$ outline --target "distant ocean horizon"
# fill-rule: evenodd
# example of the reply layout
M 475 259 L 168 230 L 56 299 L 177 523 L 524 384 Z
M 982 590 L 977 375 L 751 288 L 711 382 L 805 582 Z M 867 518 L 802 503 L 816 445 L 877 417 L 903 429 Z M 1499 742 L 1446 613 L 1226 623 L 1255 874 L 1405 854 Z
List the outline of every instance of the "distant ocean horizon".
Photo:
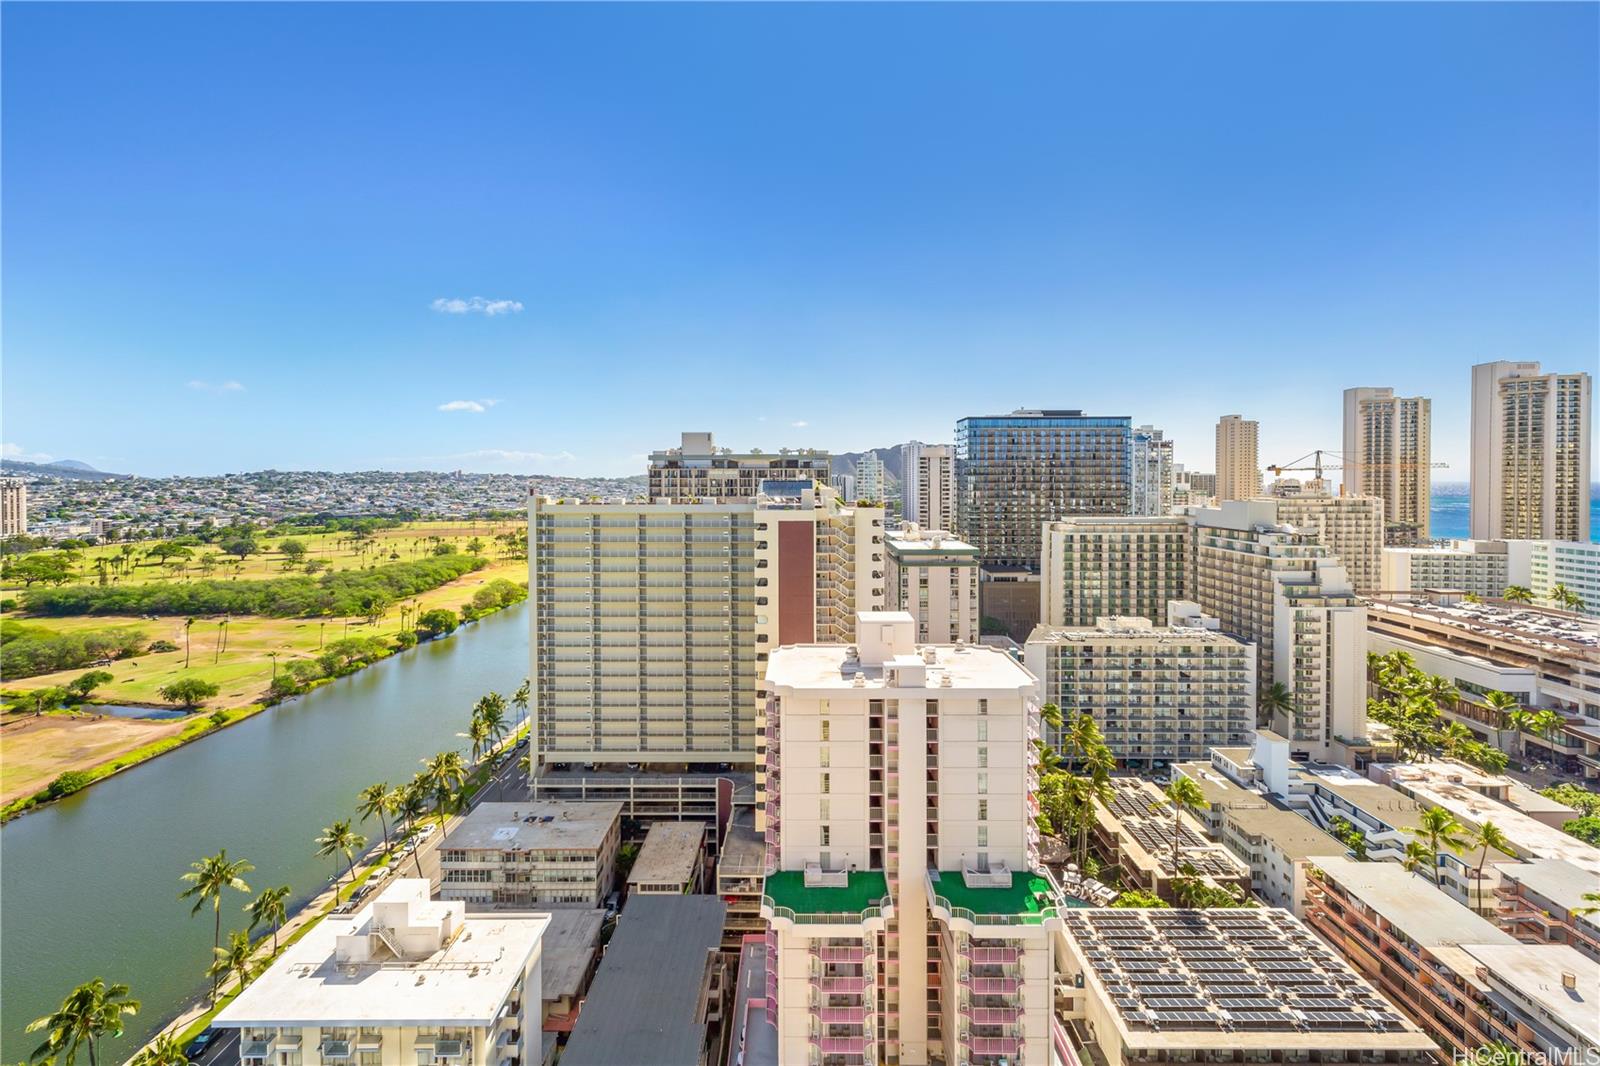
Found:
M 1470 510 L 1468 484 L 1464 482 L 1443 482 L 1432 485 L 1431 504 L 1431 538 L 1436 539 L 1465 539 L 1469 537 Z M 1600 542 L 1600 483 L 1591 485 L 1590 500 L 1590 519 L 1591 541 Z

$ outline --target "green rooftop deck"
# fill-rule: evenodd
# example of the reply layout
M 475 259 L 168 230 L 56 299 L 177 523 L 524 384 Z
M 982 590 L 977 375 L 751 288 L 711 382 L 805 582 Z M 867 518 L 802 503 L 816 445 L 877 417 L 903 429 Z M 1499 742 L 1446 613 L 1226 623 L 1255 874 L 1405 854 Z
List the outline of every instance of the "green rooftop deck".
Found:
M 789 912 L 786 916 L 799 920 L 803 916 L 832 916 L 842 919 L 852 915 L 856 921 L 867 911 L 875 912 L 888 891 L 886 875 L 879 871 L 855 871 L 848 874 L 846 885 L 839 887 L 811 887 L 806 885 L 804 871 L 780 871 L 766 876 L 764 894 L 776 909 L 780 908 Z
M 1050 884 L 1044 877 L 1029 873 L 1012 872 L 1010 886 L 971 888 L 967 886 L 960 870 L 939 872 L 938 881 L 930 880 L 933 891 L 957 910 L 964 910 L 980 918 L 998 918 L 1010 924 L 1038 924 L 1055 913 Z

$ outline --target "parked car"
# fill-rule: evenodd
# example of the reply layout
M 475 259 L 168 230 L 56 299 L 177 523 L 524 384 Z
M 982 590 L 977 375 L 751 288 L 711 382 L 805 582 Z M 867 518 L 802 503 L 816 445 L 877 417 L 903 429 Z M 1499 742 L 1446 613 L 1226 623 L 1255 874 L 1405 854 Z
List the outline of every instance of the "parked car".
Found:
M 188 1045 L 186 1052 L 189 1062 L 194 1063 L 199 1062 L 203 1057 L 205 1052 L 216 1040 L 220 1034 L 219 1030 L 213 1027 L 207 1027 L 198 1034 Z

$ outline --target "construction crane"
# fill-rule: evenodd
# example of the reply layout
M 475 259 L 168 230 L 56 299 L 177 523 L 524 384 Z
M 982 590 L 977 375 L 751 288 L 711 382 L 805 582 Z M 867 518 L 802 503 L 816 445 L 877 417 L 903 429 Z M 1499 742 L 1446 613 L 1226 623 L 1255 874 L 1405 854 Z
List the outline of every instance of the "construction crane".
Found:
M 1324 470 L 1359 469 L 1365 471 L 1430 468 L 1437 469 L 1448 468 L 1448 464 L 1441 462 L 1427 463 L 1375 463 L 1361 464 L 1347 461 L 1337 453 L 1326 450 L 1318 449 L 1287 464 L 1279 465 L 1269 465 L 1265 469 L 1278 477 L 1287 472 L 1303 472 L 1312 471 L 1317 479 L 1322 479 Z M 1332 463 L 1324 463 L 1324 455 L 1339 461 Z M 1313 465 L 1303 465 L 1310 459 Z

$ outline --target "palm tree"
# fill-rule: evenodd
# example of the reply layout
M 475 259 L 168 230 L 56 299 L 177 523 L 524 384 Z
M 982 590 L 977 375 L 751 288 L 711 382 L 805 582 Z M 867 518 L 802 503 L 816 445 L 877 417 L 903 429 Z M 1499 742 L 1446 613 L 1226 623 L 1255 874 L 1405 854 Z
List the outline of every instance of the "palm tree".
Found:
M 1515 712 L 1521 710 L 1520 705 L 1516 698 L 1505 692 L 1498 690 L 1490 690 L 1483 695 L 1483 704 L 1497 714 L 1497 722 L 1503 722 L 1515 728 L 1521 727 L 1510 719 Z
M 486 721 L 475 714 L 469 726 L 468 731 L 456 735 L 470 741 L 471 760 L 474 764 L 478 763 L 483 752 L 489 747 L 491 740 L 490 728 Z
M 1420 840 L 1412 840 L 1405 846 L 1402 866 L 1406 871 L 1414 874 L 1424 867 L 1432 869 L 1435 864 L 1435 856 L 1429 849 L 1426 843 Z
M 432 759 L 423 761 L 425 768 L 421 775 L 423 786 L 434 795 L 441 834 L 443 832 L 450 798 L 454 792 L 464 784 L 468 772 L 458 751 L 444 751 L 436 754 Z
M 1045 725 L 1055 730 L 1059 733 L 1063 726 L 1063 718 L 1059 706 L 1053 703 L 1047 702 L 1041 708 L 1041 719 Z
M 1510 585 L 1503 590 L 1502 599 L 1509 603 L 1528 604 L 1532 602 L 1533 598 L 1532 592 L 1528 587 L 1520 585 Z
M 1179 868 L 1182 833 L 1181 815 L 1185 809 L 1199 808 L 1205 804 L 1204 794 L 1194 780 L 1186 776 L 1180 776 L 1174 778 L 1164 791 L 1166 797 L 1173 809 L 1172 867 L 1175 873 Z
M 424 790 L 414 781 L 406 785 L 397 787 L 391 794 L 391 810 L 403 819 L 408 834 L 417 822 L 426 813 L 426 802 Z M 420 849 L 413 849 L 413 855 L 416 865 L 418 877 L 422 877 L 423 873 L 420 864 Z
M 1574 916 L 1579 916 L 1600 913 L 1600 891 L 1595 892 L 1586 892 L 1582 894 L 1582 899 L 1586 905 L 1571 909 Z
M 195 617 L 191 616 L 186 618 L 184 622 L 185 642 L 185 659 L 184 668 L 186 669 L 190 666 L 191 637 L 190 632 L 193 625 L 197 620 Z
M 1457 722 L 1449 722 L 1437 734 L 1438 743 L 1446 756 L 1454 758 L 1469 743 L 1474 741 L 1475 737 L 1471 730 Z
M 1258 701 L 1259 721 L 1269 724 L 1276 713 L 1289 714 L 1294 706 L 1293 694 L 1283 682 L 1274 682 L 1259 693 Z
M 1436 712 L 1440 712 L 1453 705 L 1459 700 L 1459 692 L 1454 682 L 1442 677 L 1430 674 L 1424 676 L 1418 686 L 1418 695 L 1426 698 L 1433 704 Z
M 241 875 L 254 869 L 253 865 L 246 860 L 228 860 L 224 849 L 214 856 L 209 856 L 191 864 L 191 871 L 180 876 L 182 880 L 190 884 L 180 895 L 179 899 L 195 899 L 190 915 L 198 914 L 207 900 L 213 904 L 215 918 L 214 937 L 214 951 L 220 944 L 220 900 L 224 889 L 231 889 L 248 893 L 252 891 Z M 211 990 L 212 1004 L 216 999 L 216 982 L 213 978 Z
M 1466 829 L 1451 812 L 1441 807 L 1431 807 L 1420 812 L 1418 828 L 1405 830 L 1425 843 L 1429 854 L 1437 858 L 1443 848 L 1448 848 L 1458 854 L 1469 845 L 1464 833 Z M 1438 869 L 1435 864 L 1432 879 L 1437 886 L 1439 882 Z
M 1585 605 L 1583 598 L 1563 583 L 1556 583 L 1551 589 L 1548 597 L 1552 603 L 1573 611 L 1582 611 Z
M 351 881 L 354 882 L 353 856 L 357 850 L 365 846 L 366 838 L 355 832 L 349 819 L 342 819 L 323 829 L 323 835 L 316 839 L 318 857 L 335 856 L 342 853 L 347 859 Z M 336 871 L 336 891 L 339 877 Z
M 286 902 L 290 892 L 290 886 L 284 885 L 279 887 L 262 890 L 255 900 L 244 908 L 251 918 L 249 930 L 253 930 L 257 925 L 266 924 L 271 927 L 273 936 L 273 955 L 278 951 L 278 930 L 287 920 Z
M 491 746 L 504 737 L 507 731 L 507 722 L 506 718 L 507 702 L 499 693 L 491 691 L 478 701 L 473 710 L 474 718 L 484 723 L 487 729 Z
M 214 980 L 224 979 L 231 974 L 238 978 L 238 992 L 243 990 L 251 975 L 251 960 L 253 949 L 247 932 L 233 929 L 230 933 L 230 939 L 226 947 L 219 947 L 214 949 L 215 958 L 208 969 L 208 975 L 212 975 Z
M 383 833 L 383 844 L 386 849 L 389 843 L 386 818 L 389 811 L 389 790 L 386 782 L 379 782 L 368 786 L 359 792 L 357 812 L 364 821 L 375 815 L 379 817 Z
M 1466 1057 L 1469 1061 L 1487 1066 L 1520 1066 L 1524 1061 L 1524 1054 L 1514 1045 L 1504 1040 L 1492 1040 L 1474 1051 L 1468 1053 Z
M 97 1066 L 97 1041 L 101 1036 L 119 1037 L 123 1031 L 122 1017 L 138 1013 L 140 1002 L 128 998 L 129 986 L 120 983 L 108 985 L 99 977 L 76 987 L 62 1002 L 57 1010 L 27 1024 L 25 1032 L 46 1031 L 46 1039 L 31 1054 L 29 1062 L 43 1060 L 55 1066 L 73 1066 L 79 1046 L 87 1046 L 90 1066 Z
M 188 1066 L 188 1057 L 185 1047 L 171 1031 L 157 1035 L 155 1040 L 137 1053 L 132 1059 L 129 1066 Z
M 1564 726 L 1566 722 L 1565 716 L 1551 709 L 1542 709 L 1535 712 L 1529 723 L 1529 730 L 1546 740 L 1550 740 L 1556 732 Z
M 1474 883 L 1481 883 L 1482 869 L 1486 861 L 1488 851 L 1492 848 L 1504 854 L 1515 856 L 1509 840 L 1503 832 L 1490 821 L 1485 821 L 1480 827 L 1470 832 L 1471 845 L 1483 849 L 1474 871 Z
M 526 717 L 531 696 L 529 679 L 525 677 L 511 698 L 511 702 L 521 711 L 521 717 Z

